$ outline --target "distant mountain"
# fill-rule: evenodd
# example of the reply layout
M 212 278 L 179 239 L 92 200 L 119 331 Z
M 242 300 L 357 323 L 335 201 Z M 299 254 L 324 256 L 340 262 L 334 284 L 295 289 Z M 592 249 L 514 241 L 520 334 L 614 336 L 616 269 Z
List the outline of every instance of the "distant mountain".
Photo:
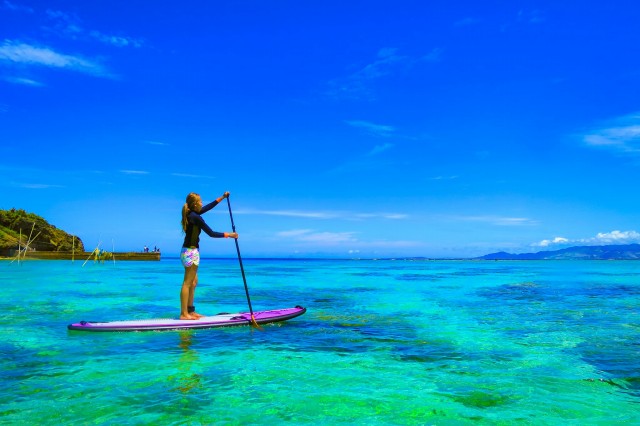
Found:
M 640 244 L 630 244 L 626 245 L 585 246 L 571 247 L 554 251 L 543 251 L 535 253 L 530 253 L 514 254 L 503 252 L 488 254 L 476 259 L 491 260 L 640 260 Z

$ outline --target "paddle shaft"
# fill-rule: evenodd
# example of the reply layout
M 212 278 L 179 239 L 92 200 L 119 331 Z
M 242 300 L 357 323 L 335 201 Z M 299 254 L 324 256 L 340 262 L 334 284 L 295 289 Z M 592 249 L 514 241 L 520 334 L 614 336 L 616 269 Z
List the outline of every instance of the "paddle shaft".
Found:
M 253 320 L 253 311 L 246 279 L 238 241 L 235 237 L 235 244 L 237 251 L 238 258 L 242 276 L 246 295 L 250 312 L 252 318 Z M 228 196 L 227 198 L 228 207 L 232 226 L 232 230 L 235 234 L 236 231 L 229 198 Z

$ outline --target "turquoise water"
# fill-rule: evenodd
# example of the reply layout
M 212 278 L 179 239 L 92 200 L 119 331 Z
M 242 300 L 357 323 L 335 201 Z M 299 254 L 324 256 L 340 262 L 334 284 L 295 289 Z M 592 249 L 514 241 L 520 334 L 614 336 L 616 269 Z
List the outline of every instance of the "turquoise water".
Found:
M 256 331 L 246 327 L 177 332 L 84 333 L 65 329 L 73 321 L 175 317 L 183 269 L 176 258 L 157 262 L 122 262 L 100 264 L 64 261 L 0 262 L 0 283 L 2 287 L 0 345 L 0 424 L 248 425 L 255 424 L 463 425 L 468 424 L 638 424 L 640 417 L 640 262 L 543 261 L 539 262 L 244 260 L 254 310 L 304 305 L 309 310 L 304 316 Z M 236 259 L 202 261 L 196 303 L 201 314 L 246 310 L 246 298 Z

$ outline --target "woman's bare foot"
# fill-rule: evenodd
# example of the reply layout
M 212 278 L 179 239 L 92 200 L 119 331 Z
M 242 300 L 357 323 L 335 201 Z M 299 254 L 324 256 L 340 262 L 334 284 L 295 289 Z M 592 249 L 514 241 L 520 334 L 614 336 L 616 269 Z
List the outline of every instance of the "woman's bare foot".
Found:
M 196 320 L 199 318 L 192 315 L 193 314 L 184 315 L 181 314 L 179 318 L 181 320 Z
M 205 316 L 195 312 L 192 312 L 191 315 L 195 317 L 197 318 L 195 319 L 199 319 Z

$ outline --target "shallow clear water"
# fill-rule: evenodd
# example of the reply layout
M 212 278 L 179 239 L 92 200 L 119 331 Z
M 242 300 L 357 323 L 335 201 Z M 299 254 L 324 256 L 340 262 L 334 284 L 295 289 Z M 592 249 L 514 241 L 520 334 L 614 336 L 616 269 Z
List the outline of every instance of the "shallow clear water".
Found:
M 121 262 L 101 264 L 63 261 L 0 262 L 0 284 L 4 293 L 0 304 L 0 424 L 232 424 L 443 424 L 638 424 L 640 415 L 640 262 L 543 261 L 539 262 L 244 260 L 253 308 L 261 310 L 302 305 L 309 309 L 304 316 L 257 331 L 244 327 L 176 332 L 85 333 L 66 330 L 67 324 L 78 321 L 170 317 L 177 315 L 182 268 L 177 258 L 155 262 Z M 246 310 L 246 299 L 237 260 L 204 260 L 201 265 L 196 304 L 201 314 Z

